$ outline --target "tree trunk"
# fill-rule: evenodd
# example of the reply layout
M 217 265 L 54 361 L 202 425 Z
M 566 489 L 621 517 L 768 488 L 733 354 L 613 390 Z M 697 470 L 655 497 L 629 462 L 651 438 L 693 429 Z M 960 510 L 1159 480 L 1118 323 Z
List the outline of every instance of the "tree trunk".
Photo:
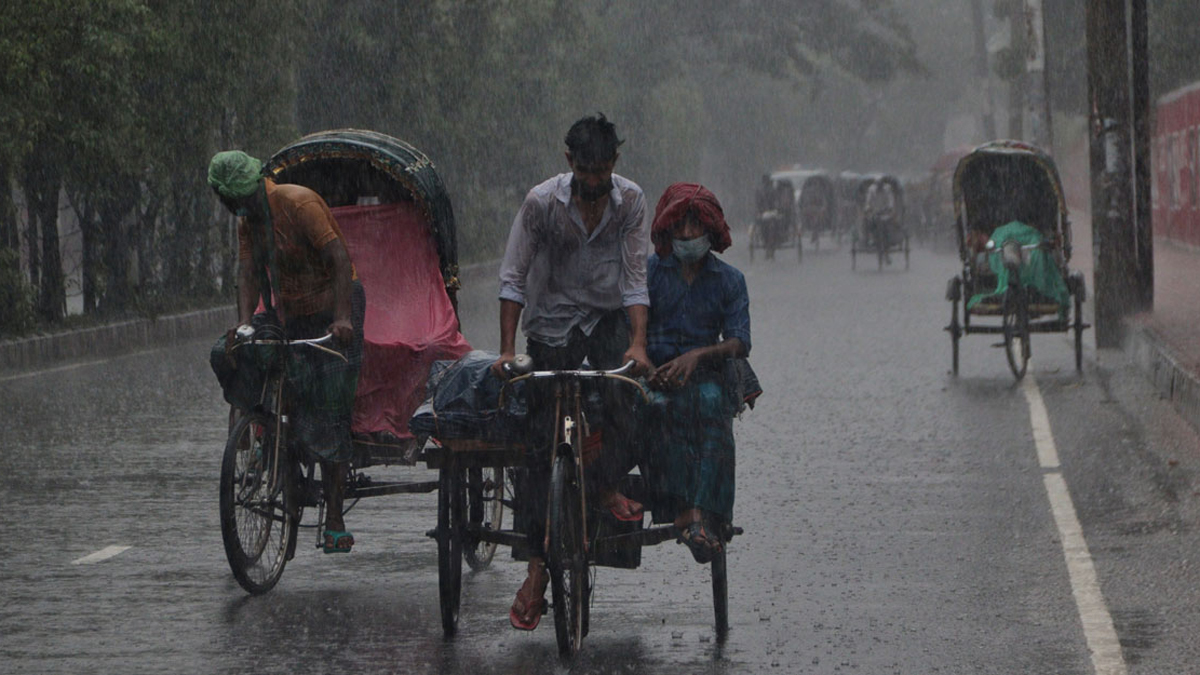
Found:
M 99 274 L 99 263 L 100 257 L 98 249 L 100 245 L 95 219 L 94 210 L 87 199 L 83 197 L 77 197 L 73 198 L 69 196 L 69 200 L 74 206 L 82 238 L 82 284 L 82 310 L 85 315 L 95 314 L 97 307 L 97 282 Z
M 19 247 L 19 231 L 15 206 L 12 199 L 13 183 L 12 166 L 7 162 L 0 160 L 0 249 L 9 249 L 16 251 Z
M 40 240 L 38 222 L 39 213 L 34 204 L 35 197 L 38 192 L 36 185 L 32 164 L 27 164 L 23 178 L 23 190 L 25 197 L 27 218 L 25 240 L 29 274 L 30 288 L 40 288 Z
M 132 200 L 122 195 L 103 202 L 100 209 L 100 229 L 103 238 L 104 266 L 107 274 L 103 308 L 106 314 L 120 314 L 128 308 L 129 298 L 129 269 L 130 265 L 129 244 L 125 236 L 124 218 L 132 209 Z
M 26 165 L 26 195 L 29 205 L 31 230 L 35 223 L 41 227 L 40 251 L 35 251 L 38 243 L 32 237 L 30 242 L 31 258 L 34 252 L 40 253 L 40 282 L 38 286 L 37 314 L 41 320 L 52 323 L 59 321 L 65 316 L 65 284 L 59 245 L 58 218 L 59 195 L 61 188 L 61 175 L 51 163 L 32 161 Z M 34 151 L 31 157 L 49 156 L 47 152 Z

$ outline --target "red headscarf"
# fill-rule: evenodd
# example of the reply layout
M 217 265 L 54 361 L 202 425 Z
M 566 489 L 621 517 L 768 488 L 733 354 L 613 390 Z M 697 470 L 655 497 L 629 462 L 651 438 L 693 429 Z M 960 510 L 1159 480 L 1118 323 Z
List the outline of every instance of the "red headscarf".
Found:
M 664 258 L 672 254 L 671 233 L 672 227 L 690 212 L 707 232 L 714 252 L 724 252 L 732 243 L 729 227 L 725 220 L 721 206 L 715 195 L 705 187 L 692 183 L 674 183 L 667 188 L 657 204 L 651 231 L 651 239 L 660 258 Z

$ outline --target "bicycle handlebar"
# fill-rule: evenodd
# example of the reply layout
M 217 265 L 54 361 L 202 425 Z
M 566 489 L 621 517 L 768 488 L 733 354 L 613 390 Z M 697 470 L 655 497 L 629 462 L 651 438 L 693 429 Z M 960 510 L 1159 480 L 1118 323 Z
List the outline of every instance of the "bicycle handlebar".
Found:
M 626 375 L 637 365 L 633 359 L 619 367 L 611 370 L 552 370 L 538 371 L 530 370 L 509 379 L 505 384 L 505 390 L 509 384 L 527 380 L 566 379 L 611 379 L 624 382 L 637 388 L 645 400 L 649 401 L 649 395 L 646 389 L 641 383 Z M 522 368 L 532 368 L 532 360 L 527 355 L 521 354 L 514 358 L 513 362 L 505 363 L 503 367 L 506 373 L 513 374 Z M 503 388 L 501 396 L 503 401 Z
M 232 346 L 231 350 L 247 345 L 263 345 L 292 346 L 296 345 L 307 346 L 338 357 L 348 362 L 348 358 L 343 353 L 325 346 L 333 342 L 334 338 L 333 333 L 328 333 L 322 337 L 302 339 L 267 339 L 257 340 L 252 336 L 246 340 L 239 341 Z
M 636 366 L 636 361 L 630 360 L 618 368 L 610 370 L 551 370 L 539 371 L 529 370 L 518 375 L 515 379 L 541 379 L 563 377 L 596 378 L 601 378 L 609 376 L 623 376 Z M 519 366 L 515 365 L 507 371 L 517 374 Z M 527 355 L 520 355 L 511 363 L 515 364 L 523 356 L 528 359 Z

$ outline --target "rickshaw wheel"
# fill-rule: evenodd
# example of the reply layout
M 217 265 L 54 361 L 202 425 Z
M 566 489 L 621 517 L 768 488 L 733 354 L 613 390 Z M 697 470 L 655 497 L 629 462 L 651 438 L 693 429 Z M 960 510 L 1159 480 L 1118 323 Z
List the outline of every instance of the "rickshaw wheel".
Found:
M 1028 314 L 1025 299 L 1018 293 L 1010 293 L 1009 298 L 1005 303 L 1003 318 L 1004 344 L 1007 360 L 1015 378 L 1020 381 L 1026 373 L 1028 361 L 1030 356 Z
M 726 526 L 722 526 L 722 545 L 719 551 L 715 551 L 711 564 L 712 584 L 715 620 L 715 631 L 719 640 L 723 640 L 729 631 L 728 610 L 727 552 L 729 537 L 725 535 Z
M 477 468 L 467 470 L 467 517 L 469 525 L 482 531 L 497 531 L 501 529 L 504 508 L 503 503 L 505 472 L 504 468 L 491 467 Z M 475 571 L 489 567 L 498 545 L 494 542 L 482 542 L 475 536 L 464 544 L 464 556 L 469 566 Z
M 852 234 L 851 241 L 851 247 L 850 251 L 851 253 L 852 271 L 856 269 L 856 257 L 858 249 L 858 238 L 857 234 Z
M 583 540 L 583 507 L 581 491 L 577 481 L 574 460 L 570 455 L 564 454 L 555 458 L 551 475 L 549 507 L 550 514 L 547 562 L 551 580 L 556 637 L 560 656 L 571 659 L 579 652 L 587 621 L 586 606 L 588 575 L 586 544 Z
M 219 496 L 219 507 L 223 545 L 234 577 L 247 592 L 257 595 L 268 592 L 281 577 L 289 555 L 294 548 L 300 511 L 295 495 L 295 467 L 285 456 L 275 463 L 274 417 L 264 413 L 250 413 L 242 416 L 231 428 L 222 461 Z
M 908 271 L 910 267 L 910 239 L 907 233 L 904 237 L 904 250 L 905 270 Z
M 449 638 L 456 632 L 460 603 L 463 555 L 462 551 L 464 499 L 463 470 L 451 464 L 440 469 L 439 475 L 437 543 L 438 547 L 439 601 L 444 635 Z

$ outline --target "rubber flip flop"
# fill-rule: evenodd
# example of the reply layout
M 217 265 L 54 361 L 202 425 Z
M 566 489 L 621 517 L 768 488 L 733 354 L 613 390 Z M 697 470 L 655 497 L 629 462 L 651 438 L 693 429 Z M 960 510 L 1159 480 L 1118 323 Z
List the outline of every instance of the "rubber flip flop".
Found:
M 620 521 L 627 522 L 638 522 L 643 520 L 644 512 L 644 505 L 637 509 L 635 515 L 625 516 L 621 515 L 617 509 L 618 504 L 614 504 L 607 507 L 613 517 Z M 627 510 L 632 511 L 631 504 L 636 503 L 626 497 L 622 496 L 618 503 L 625 506 Z
M 325 530 L 323 537 L 323 552 L 327 554 L 336 553 L 349 553 L 354 545 L 354 538 L 351 532 L 345 531 L 341 531 Z
M 532 631 L 540 624 L 540 620 L 545 611 L 546 606 L 544 597 L 528 599 L 523 594 L 526 589 L 524 584 L 518 592 L 517 598 L 510 610 L 510 622 L 513 628 L 524 631 Z M 531 615 L 530 620 L 526 621 L 518 614 L 516 605 L 518 601 L 524 605 L 527 614 Z

